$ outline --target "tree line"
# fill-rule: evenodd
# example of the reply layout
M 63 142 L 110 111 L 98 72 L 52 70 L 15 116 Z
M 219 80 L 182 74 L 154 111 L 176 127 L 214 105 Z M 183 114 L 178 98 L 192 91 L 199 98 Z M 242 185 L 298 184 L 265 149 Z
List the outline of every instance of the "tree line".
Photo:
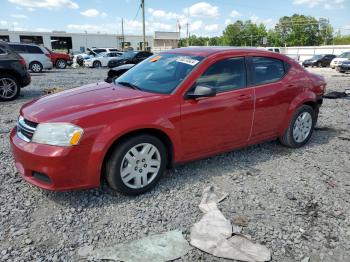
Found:
M 342 36 L 338 33 L 335 34 L 333 29 L 328 20 L 324 19 L 317 20 L 315 17 L 296 14 L 293 15 L 281 17 L 273 29 L 267 30 L 266 26 L 263 23 L 257 24 L 249 20 L 245 21 L 238 20 L 231 24 L 227 25 L 221 36 L 209 37 L 198 37 L 195 35 L 180 40 L 180 46 L 265 46 L 307 46 L 350 44 L 350 35 Z

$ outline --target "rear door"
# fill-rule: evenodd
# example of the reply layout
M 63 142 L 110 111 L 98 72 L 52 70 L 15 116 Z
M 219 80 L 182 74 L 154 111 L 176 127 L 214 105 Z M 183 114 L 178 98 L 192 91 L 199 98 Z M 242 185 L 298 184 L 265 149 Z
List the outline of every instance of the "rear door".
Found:
M 255 111 L 253 127 L 252 131 L 251 142 L 259 141 L 276 137 L 285 118 L 291 101 L 297 96 L 301 89 L 300 83 L 307 82 L 307 79 L 300 79 L 296 80 L 288 74 L 288 72 L 291 66 L 281 60 L 275 58 L 259 56 L 254 57 L 249 57 L 248 60 L 251 78 L 250 80 L 251 84 L 255 89 Z
M 246 73 L 246 66 L 244 57 L 235 57 L 218 61 L 207 68 L 205 72 L 199 77 L 190 91 L 198 85 L 204 85 L 216 89 L 218 94 L 214 97 L 209 97 L 195 100 L 193 99 L 184 99 L 181 108 L 182 138 L 183 152 L 188 159 L 220 151 L 238 146 L 245 145 L 250 135 L 252 125 L 254 106 L 254 88 L 247 88 Z

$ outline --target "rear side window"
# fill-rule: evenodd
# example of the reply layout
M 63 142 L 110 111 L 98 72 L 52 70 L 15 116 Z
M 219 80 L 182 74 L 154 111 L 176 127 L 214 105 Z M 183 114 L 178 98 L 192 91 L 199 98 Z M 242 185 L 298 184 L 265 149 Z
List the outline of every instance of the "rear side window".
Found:
M 107 52 L 107 50 L 105 49 L 93 49 L 94 52 L 97 53 Z
M 43 54 L 43 52 L 39 47 L 35 46 L 28 45 L 27 47 L 28 53 L 37 54 Z
M 215 63 L 208 68 L 197 81 L 197 85 L 204 85 L 215 88 L 217 92 L 221 92 L 238 89 L 246 87 L 246 76 L 245 59 L 241 57 L 236 58 L 226 59 Z
M 9 46 L 17 52 L 20 53 L 26 53 L 26 50 L 24 45 L 9 44 Z
M 257 85 L 269 83 L 278 81 L 283 78 L 285 74 L 285 70 L 283 61 L 277 59 L 265 57 L 254 57 L 253 56 L 252 61 L 253 84 L 253 85 Z

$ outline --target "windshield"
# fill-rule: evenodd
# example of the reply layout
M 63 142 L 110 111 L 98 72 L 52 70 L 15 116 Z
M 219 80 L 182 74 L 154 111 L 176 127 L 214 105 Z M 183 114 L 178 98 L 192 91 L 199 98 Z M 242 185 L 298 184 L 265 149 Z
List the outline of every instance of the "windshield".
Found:
M 313 60 L 319 59 L 323 57 L 323 55 L 316 55 L 311 58 Z
M 131 69 L 115 80 L 115 83 L 127 83 L 131 86 L 137 87 L 137 89 L 144 91 L 167 94 L 171 93 L 186 77 L 199 63 L 204 57 L 183 55 L 179 54 L 161 54 L 152 56 L 146 60 Z
M 345 52 L 347 53 L 343 53 L 338 57 L 341 58 L 350 58 L 350 52 Z

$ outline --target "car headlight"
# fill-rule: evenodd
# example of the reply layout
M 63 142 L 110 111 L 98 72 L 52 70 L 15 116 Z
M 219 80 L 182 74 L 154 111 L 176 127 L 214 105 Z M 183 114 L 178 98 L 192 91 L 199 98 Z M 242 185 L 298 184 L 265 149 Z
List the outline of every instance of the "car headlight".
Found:
M 32 142 L 43 144 L 61 146 L 69 146 L 78 145 L 81 138 L 83 134 L 83 129 L 75 125 L 68 123 L 42 123 L 37 126 L 32 139 Z

